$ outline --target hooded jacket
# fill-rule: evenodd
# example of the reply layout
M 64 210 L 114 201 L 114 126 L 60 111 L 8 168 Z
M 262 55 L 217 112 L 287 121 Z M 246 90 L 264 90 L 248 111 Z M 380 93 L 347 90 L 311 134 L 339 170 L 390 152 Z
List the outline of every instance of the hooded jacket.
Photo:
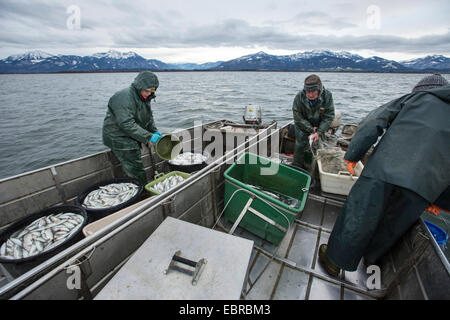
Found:
M 103 125 L 103 143 L 112 149 L 119 150 L 124 150 L 139 149 L 141 143 L 147 143 L 153 133 L 157 131 L 154 121 L 150 103 L 150 101 L 156 96 L 152 95 L 144 101 L 140 94 L 141 90 L 152 88 L 157 88 L 159 84 L 157 77 L 151 72 L 145 71 L 138 74 L 131 86 L 115 93 L 109 100 L 106 114 Z
M 317 103 L 312 108 L 310 105 L 309 100 L 303 90 L 296 95 L 293 105 L 293 115 L 295 123 L 300 127 L 300 129 L 308 135 L 313 133 L 313 127 L 317 127 L 317 133 L 322 134 L 328 130 L 335 116 L 334 109 L 334 104 L 331 92 L 323 87 L 319 94 Z
M 370 112 L 360 124 L 344 157 L 348 161 L 359 161 L 371 146 L 376 143 L 378 138 L 382 136 L 368 160 L 361 175 L 371 178 L 375 178 L 413 191 L 432 203 L 443 193 L 450 184 L 450 86 L 426 90 L 405 95 L 386 104 Z

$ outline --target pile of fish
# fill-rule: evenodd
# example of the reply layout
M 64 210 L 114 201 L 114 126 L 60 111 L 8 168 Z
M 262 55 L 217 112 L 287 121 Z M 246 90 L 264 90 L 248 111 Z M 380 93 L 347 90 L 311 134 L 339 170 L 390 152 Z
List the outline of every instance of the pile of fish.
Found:
M 171 189 L 180 183 L 184 181 L 184 179 L 182 176 L 175 174 L 152 186 L 153 189 L 161 193 L 163 193 Z
M 171 164 L 176 165 L 190 165 L 201 164 L 206 161 L 208 157 L 200 153 L 197 153 L 185 152 L 178 155 L 178 156 L 168 162 Z
M 82 205 L 88 209 L 103 209 L 116 206 L 127 201 L 137 194 L 139 188 L 136 184 L 130 183 L 114 183 L 103 186 L 100 186 L 99 189 L 90 192 L 85 198 Z
M 85 218 L 79 214 L 68 212 L 53 214 L 39 218 L 28 225 L 24 228 L 17 231 L 12 234 L 7 241 L 2 244 L 0 248 L 0 257 L 4 259 L 20 259 L 30 257 L 41 253 L 53 248 L 63 242 L 80 228 Z
M 299 200 L 291 197 L 272 190 L 267 189 L 263 187 L 249 184 L 250 187 L 262 192 L 270 197 L 279 201 L 287 205 L 292 208 L 298 209 L 300 207 L 301 203 Z

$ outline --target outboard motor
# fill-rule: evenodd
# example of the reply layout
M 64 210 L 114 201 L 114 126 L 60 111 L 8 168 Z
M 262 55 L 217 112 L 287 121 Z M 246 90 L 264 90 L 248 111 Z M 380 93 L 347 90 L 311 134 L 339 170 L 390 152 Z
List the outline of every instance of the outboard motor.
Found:
M 243 119 L 245 124 L 260 125 L 262 121 L 262 116 L 261 107 L 259 106 L 248 105 L 245 109 L 245 113 L 243 117 Z

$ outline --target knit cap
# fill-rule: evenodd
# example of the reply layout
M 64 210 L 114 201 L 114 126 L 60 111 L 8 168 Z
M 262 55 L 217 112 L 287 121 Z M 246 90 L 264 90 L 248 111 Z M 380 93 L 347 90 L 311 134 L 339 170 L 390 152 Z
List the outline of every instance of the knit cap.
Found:
M 305 86 L 309 86 L 318 85 L 321 87 L 322 83 L 320 77 L 314 74 L 312 74 L 307 77 L 306 77 L 304 82 Z
M 424 90 L 431 89 L 439 87 L 448 85 L 449 83 L 445 78 L 440 75 L 440 74 L 437 73 L 432 75 L 424 77 L 424 78 L 419 81 L 413 89 L 412 91 L 413 93 Z
M 316 90 L 322 92 L 322 87 L 323 89 L 322 83 L 320 77 L 314 74 L 312 74 L 305 78 L 304 82 L 304 86 L 303 91 L 306 92 L 312 92 Z

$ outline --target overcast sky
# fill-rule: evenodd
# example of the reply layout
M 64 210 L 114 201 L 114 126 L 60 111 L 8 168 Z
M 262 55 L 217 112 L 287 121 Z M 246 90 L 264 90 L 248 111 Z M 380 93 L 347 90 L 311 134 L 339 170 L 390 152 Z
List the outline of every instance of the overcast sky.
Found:
M 421 0 L 341 1 L 321 0 L 317 1 L 271 0 L 144 0 L 112 1 L 102 0 L 90 1 L 0 0 L 0 58 L 33 50 L 40 50 L 53 54 L 64 54 L 87 55 L 112 49 L 124 52 L 133 51 L 149 59 L 157 59 L 166 62 L 208 62 L 228 60 L 259 51 L 279 55 L 315 50 L 347 51 L 367 57 L 375 55 L 396 61 L 434 54 L 440 54 L 450 57 L 450 0 Z

